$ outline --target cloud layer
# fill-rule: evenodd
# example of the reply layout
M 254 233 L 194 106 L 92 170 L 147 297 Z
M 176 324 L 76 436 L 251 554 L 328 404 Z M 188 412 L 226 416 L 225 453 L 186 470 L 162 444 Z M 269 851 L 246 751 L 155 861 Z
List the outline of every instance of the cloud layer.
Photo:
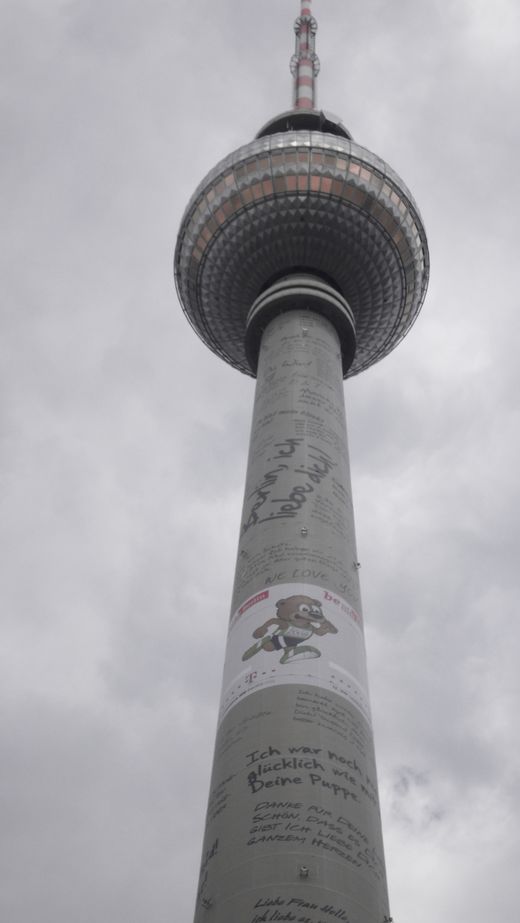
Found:
M 289 105 L 294 2 L 231 3 L 106 0 L 102 8 L 91 0 L 3 0 L 2 19 L 3 334 L 0 340 L 2 505 L 1 630 L 2 752 L 0 917 L 12 923 L 160 922 L 192 916 L 210 766 L 254 386 L 210 354 L 189 329 L 176 300 L 171 267 L 176 232 L 190 193 L 216 160 L 250 138 L 270 116 Z M 361 5 L 317 1 L 320 105 L 340 113 L 358 141 L 380 154 L 402 175 L 419 202 L 429 236 L 433 275 L 425 307 L 414 329 L 391 357 L 346 386 L 353 480 L 391 903 L 396 923 L 515 919 L 519 845 L 515 819 L 519 808 L 518 653 L 518 285 L 519 11 L 515 2 L 370 0 Z

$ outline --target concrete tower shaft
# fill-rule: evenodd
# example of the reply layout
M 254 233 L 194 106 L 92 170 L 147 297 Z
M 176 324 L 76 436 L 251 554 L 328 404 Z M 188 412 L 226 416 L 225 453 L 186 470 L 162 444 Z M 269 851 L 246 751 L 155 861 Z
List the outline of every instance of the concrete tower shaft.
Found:
M 195 923 L 257 923 L 274 920 L 307 920 L 311 923 L 382 923 L 389 912 L 368 693 L 342 379 L 342 347 L 334 322 L 324 315 L 336 293 L 319 280 L 300 276 L 286 282 L 293 294 L 275 284 L 272 299 L 281 298 L 283 311 L 267 320 L 260 347 L 253 419 L 214 762 Z

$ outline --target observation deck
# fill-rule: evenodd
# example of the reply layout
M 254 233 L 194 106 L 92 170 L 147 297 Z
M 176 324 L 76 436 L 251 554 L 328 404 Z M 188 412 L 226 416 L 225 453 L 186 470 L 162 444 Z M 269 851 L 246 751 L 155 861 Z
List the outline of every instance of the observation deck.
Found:
M 399 176 L 380 158 L 353 141 L 341 122 L 324 113 L 294 110 L 269 121 L 254 141 L 239 148 L 211 170 L 192 196 L 182 220 L 175 255 L 175 280 L 182 307 L 195 331 L 213 352 L 241 371 L 254 377 L 257 369 L 247 356 L 245 345 L 248 315 L 255 300 L 265 289 L 284 276 L 304 272 L 321 278 L 343 295 L 355 317 L 356 354 L 344 377 L 356 375 L 388 354 L 406 334 L 416 318 L 425 297 L 429 272 L 429 255 L 423 223 L 413 197 Z

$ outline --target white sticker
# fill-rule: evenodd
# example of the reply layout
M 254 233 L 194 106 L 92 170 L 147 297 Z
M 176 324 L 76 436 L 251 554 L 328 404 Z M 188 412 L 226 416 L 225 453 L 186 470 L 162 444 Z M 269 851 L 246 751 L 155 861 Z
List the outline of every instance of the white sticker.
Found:
M 220 720 L 238 702 L 246 696 L 263 688 L 293 683 L 317 686 L 328 692 L 332 691 L 346 698 L 359 709 L 370 723 L 363 629 L 361 617 L 345 599 L 321 587 L 300 583 L 289 583 L 267 588 L 243 601 L 231 617 L 224 673 Z

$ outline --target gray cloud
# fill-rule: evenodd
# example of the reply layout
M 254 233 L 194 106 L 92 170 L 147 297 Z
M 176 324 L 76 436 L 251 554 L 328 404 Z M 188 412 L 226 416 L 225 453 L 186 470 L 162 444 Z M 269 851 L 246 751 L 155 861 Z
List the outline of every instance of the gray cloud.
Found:
M 106 2 L 7 2 L 2 5 L 2 237 L 3 319 L 0 352 L 2 516 L 0 520 L 1 568 L 2 803 L 0 916 L 11 923 L 189 919 L 193 908 L 237 536 L 253 385 L 209 354 L 184 321 L 174 291 L 171 266 L 175 235 L 187 200 L 207 169 L 289 103 L 294 3 L 266 0 L 257 22 L 254 3 Z M 370 677 L 393 916 L 398 921 L 515 919 L 518 852 L 518 591 L 518 324 L 517 265 L 519 14 L 514 0 L 393 3 L 374 0 L 356 6 L 330 0 L 317 4 L 321 105 L 342 115 L 358 141 L 386 157 L 410 185 L 425 218 L 432 254 L 432 281 L 424 311 L 408 337 L 386 361 L 346 386 Z

